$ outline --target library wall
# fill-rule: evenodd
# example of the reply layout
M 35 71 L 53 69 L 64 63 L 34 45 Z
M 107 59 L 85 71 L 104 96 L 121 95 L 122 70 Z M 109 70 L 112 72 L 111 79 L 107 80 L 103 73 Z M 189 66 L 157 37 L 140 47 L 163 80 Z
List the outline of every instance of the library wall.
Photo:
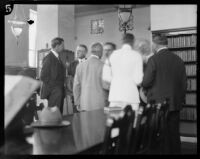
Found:
M 168 46 L 171 51 L 180 57 L 183 61 L 185 65 L 186 72 L 187 78 L 187 87 L 185 99 L 183 106 L 182 104 L 182 109 L 180 112 L 180 121 L 181 119 L 180 126 L 180 130 L 181 136 L 188 136 L 195 137 L 197 134 L 197 127 L 196 129 L 197 123 L 197 110 L 196 112 L 197 106 L 197 56 L 197 52 L 196 48 L 197 44 L 197 37 L 196 30 L 187 30 L 189 31 L 171 32 L 166 33 L 166 34 L 168 38 Z
M 157 30 L 174 29 L 179 28 L 196 27 L 197 25 L 197 5 L 150 5 L 151 25 L 151 30 L 153 31 Z
M 107 12 L 109 13 L 96 14 L 85 16 L 76 17 L 75 20 L 75 42 L 76 46 L 81 43 L 86 44 L 88 47 L 90 52 L 90 47 L 92 43 L 97 42 L 103 42 L 101 43 L 108 42 L 113 42 L 117 45 L 117 49 L 121 47 L 121 44 L 122 32 L 119 31 L 119 22 L 117 12 Z M 131 31 L 126 31 L 134 34 L 136 38 L 144 38 L 150 40 L 151 35 L 151 31 L 147 29 L 150 27 L 150 7 L 146 7 L 133 9 L 133 13 L 134 19 L 133 17 L 134 25 L 134 29 Z M 92 34 L 90 33 L 91 29 L 90 22 L 91 20 L 95 20 L 98 19 L 103 19 L 104 21 L 104 33 L 102 34 Z

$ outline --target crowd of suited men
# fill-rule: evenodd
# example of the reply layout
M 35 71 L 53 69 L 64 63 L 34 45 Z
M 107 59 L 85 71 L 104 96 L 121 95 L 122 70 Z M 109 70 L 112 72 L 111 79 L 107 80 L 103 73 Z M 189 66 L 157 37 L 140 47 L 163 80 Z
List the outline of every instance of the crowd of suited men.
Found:
M 152 36 L 152 44 L 147 39 L 135 39 L 134 34 L 127 33 L 122 36 L 122 45 L 118 50 L 113 42 L 108 42 L 102 45 L 102 44 L 98 42 L 91 45 L 90 51 L 90 56 L 87 57 L 88 49 L 86 45 L 82 44 L 78 45 L 76 49 L 76 59 L 68 65 L 66 69 L 63 65 L 59 56 L 60 52 L 64 51 L 64 40 L 58 37 L 53 39 L 51 42 L 51 52 L 44 58 L 40 78 L 42 82 L 41 93 L 41 99 L 47 99 L 49 107 L 58 106 L 63 113 L 64 96 L 66 97 L 67 109 L 71 106 L 73 114 L 83 111 L 89 111 L 106 107 L 110 108 L 115 107 L 119 107 L 123 109 L 128 105 L 137 113 L 142 102 L 140 95 L 140 90 L 144 93 L 147 98 L 146 104 L 153 100 L 157 103 L 162 102 L 167 98 L 169 102 L 167 123 L 169 136 L 168 139 L 169 143 L 168 148 L 170 154 L 179 154 L 181 147 L 179 128 L 179 121 L 180 111 L 185 97 L 186 85 L 186 76 L 184 63 L 178 56 L 174 54 L 167 48 L 168 43 L 166 35 L 156 34 Z

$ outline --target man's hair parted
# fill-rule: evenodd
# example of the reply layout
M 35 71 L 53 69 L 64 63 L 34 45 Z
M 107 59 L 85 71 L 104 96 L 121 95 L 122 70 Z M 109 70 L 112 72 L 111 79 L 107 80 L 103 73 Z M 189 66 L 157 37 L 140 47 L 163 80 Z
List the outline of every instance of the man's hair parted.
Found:
M 87 46 L 83 44 L 80 44 L 77 46 L 82 47 L 87 51 L 85 52 L 88 52 L 88 50 Z
M 64 39 L 60 38 L 61 37 L 57 37 L 51 40 L 51 47 L 54 48 L 58 45 L 60 45 L 63 41 L 64 43 Z

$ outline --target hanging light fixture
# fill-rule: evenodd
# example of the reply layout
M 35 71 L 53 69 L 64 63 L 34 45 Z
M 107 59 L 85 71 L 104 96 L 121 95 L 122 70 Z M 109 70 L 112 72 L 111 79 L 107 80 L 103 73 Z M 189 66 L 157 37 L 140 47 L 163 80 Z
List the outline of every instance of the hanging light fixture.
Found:
M 120 5 L 118 6 L 118 10 L 119 26 L 119 30 L 124 32 L 125 34 L 127 30 L 132 30 L 133 28 L 133 17 L 132 13 L 133 5 Z
M 14 13 L 10 20 L 8 20 L 9 25 L 10 23 L 11 29 L 11 30 L 17 41 L 17 45 L 18 45 L 18 41 L 21 34 L 23 30 L 23 28 L 26 24 L 25 20 L 25 16 L 24 11 L 22 6 L 20 11 L 20 5 L 18 9 L 18 5 L 15 5 Z M 20 12 L 21 10 L 21 14 L 20 16 Z

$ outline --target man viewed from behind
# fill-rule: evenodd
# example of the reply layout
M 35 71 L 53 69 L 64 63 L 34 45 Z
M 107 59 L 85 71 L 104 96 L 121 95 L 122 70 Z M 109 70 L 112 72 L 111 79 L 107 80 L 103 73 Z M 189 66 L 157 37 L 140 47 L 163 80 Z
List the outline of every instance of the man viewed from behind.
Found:
M 148 61 L 145 71 L 143 79 L 142 85 L 147 91 L 147 101 L 153 100 L 157 103 L 162 102 L 167 98 L 169 99 L 169 112 L 167 122 L 168 129 L 167 138 L 169 145 L 165 144 L 166 153 L 173 154 L 179 154 L 181 146 L 180 140 L 179 127 L 179 123 L 180 111 L 182 107 L 182 104 L 184 100 L 186 88 L 186 73 L 184 64 L 182 60 L 176 55 L 167 48 L 168 40 L 167 42 L 167 37 L 161 34 L 157 34 L 153 36 L 153 43 L 152 47 L 154 54 Z
M 106 93 L 102 86 L 102 74 L 103 62 L 100 60 L 102 56 L 103 51 L 103 47 L 100 43 L 96 43 L 92 45 L 91 50 L 91 56 L 84 62 L 78 65 L 76 71 L 74 81 L 73 91 L 74 97 L 75 106 L 78 111 L 87 111 L 102 108 L 107 105 L 106 101 L 107 97 Z
M 109 95 L 109 100 L 110 104 L 109 107 L 113 107 L 117 106 L 123 108 L 128 105 L 132 106 L 133 110 L 138 110 L 140 101 L 139 96 L 139 94 L 137 86 L 142 82 L 143 74 L 143 63 L 141 55 L 137 52 L 133 50 L 134 40 L 134 35 L 129 33 L 128 33 L 123 36 L 122 42 L 123 44 L 121 49 L 114 51 L 110 57 L 110 64 L 111 68 L 112 76 Z

